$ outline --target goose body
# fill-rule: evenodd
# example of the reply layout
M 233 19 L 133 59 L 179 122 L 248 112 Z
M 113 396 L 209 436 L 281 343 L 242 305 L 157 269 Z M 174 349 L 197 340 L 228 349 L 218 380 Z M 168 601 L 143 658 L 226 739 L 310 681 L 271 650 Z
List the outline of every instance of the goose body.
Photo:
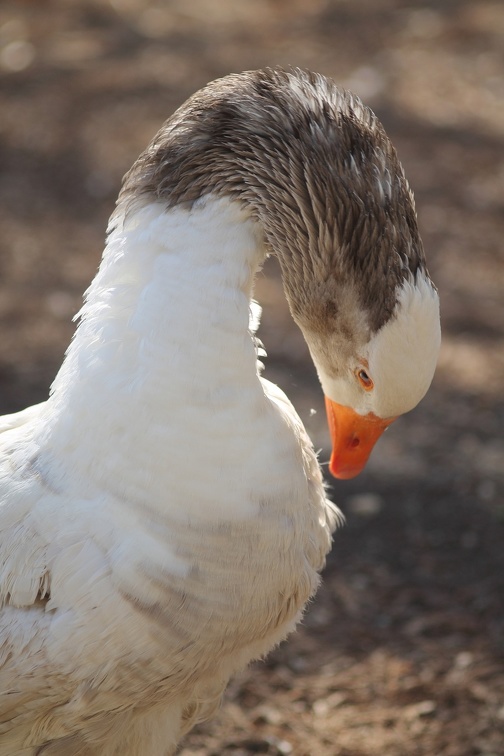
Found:
M 340 513 L 327 501 L 316 456 L 301 422 L 284 393 L 260 376 L 254 332 L 259 318 L 252 302 L 254 277 L 269 252 L 278 254 L 290 308 L 308 343 L 326 396 L 334 446 L 331 469 L 345 478 L 362 468 L 373 442 L 391 419 L 418 404 L 432 379 L 439 342 L 438 300 L 425 267 L 410 193 L 390 143 L 370 111 L 322 77 L 297 71 L 268 70 L 226 77 L 198 93 L 169 120 L 126 177 L 111 224 L 102 264 L 86 295 L 78 328 L 46 402 L 0 421 L 0 756 L 168 756 L 189 727 L 212 713 L 231 674 L 262 655 L 292 631 L 315 587 Z

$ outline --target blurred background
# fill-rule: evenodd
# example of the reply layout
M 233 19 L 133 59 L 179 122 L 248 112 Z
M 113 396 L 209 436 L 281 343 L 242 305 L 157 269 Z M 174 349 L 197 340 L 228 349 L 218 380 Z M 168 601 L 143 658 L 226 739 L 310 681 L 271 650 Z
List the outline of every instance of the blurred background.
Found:
M 220 716 L 188 736 L 180 752 L 185 756 L 246 756 L 250 754 L 309 756 L 500 756 L 504 751 L 504 2 L 480 0 L 126 0 L 3 0 L 0 4 L 0 412 L 14 411 L 45 398 L 73 331 L 72 318 L 99 262 L 107 222 L 123 175 L 165 118 L 205 82 L 230 72 L 277 64 L 310 67 L 355 91 L 376 111 L 396 146 L 417 199 L 419 221 L 432 274 L 441 292 L 444 338 L 439 368 L 431 391 L 419 408 L 396 423 L 379 444 L 365 473 L 353 481 L 332 484 L 332 496 L 346 514 L 348 524 L 337 533 L 320 592 L 298 633 L 262 663 L 251 667 L 231 684 Z M 266 376 L 280 384 L 296 405 L 326 463 L 329 449 L 322 396 L 304 344 L 287 311 L 277 268 L 272 260 L 258 281 L 257 296 L 265 310 L 260 334 L 268 350 Z

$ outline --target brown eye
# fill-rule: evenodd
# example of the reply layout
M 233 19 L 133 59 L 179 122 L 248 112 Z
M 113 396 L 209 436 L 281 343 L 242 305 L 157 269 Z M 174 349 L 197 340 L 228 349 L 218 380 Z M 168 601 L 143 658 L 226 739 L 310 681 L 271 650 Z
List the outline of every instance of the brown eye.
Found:
M 365 370 L 361 368 L 356 371 L 356 375 L 361 385 L 366 391 L 370 391 L 374 386 L 373 380 L 369 376 Z

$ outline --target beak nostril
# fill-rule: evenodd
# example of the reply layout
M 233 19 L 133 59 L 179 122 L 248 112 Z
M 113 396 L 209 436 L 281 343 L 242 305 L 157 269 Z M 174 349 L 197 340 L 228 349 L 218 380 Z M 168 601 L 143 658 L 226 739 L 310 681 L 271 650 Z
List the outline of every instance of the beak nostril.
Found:
M 325 396 L 328 421 L 332 444 L 332 450 L 329 470 L 334 477 L 341 479 L 349 479 L 354 477 L 362 471 L 376 442 L 385 428 L 392 422 L 394 418 L 382 419 L 370 412 L 366 415 L 361 415 L 351 408 L 337 403 Z

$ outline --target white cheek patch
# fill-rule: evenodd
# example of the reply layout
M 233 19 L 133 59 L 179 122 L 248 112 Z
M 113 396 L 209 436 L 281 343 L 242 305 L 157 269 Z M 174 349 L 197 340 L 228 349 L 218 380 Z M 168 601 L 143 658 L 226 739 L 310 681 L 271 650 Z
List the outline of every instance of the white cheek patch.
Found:
M 330 378 L 321 366 L 316 365 L 324 393 L 335 402 L 352 408 L 359 414 L 364 415 L 371 412 L 382 418 L 396 417 L 414 408 L 427 392 L 433 377 L 437 361 L 440 344 L 439 298 L 429 279 L 419 274 L 415 282 L 406 280 L 400 291 L 394 317 L 383 326 L 372 338 L 360 355 L 354 355 L 352 364 L 339 364 L 341 377 Z M 369 368 L 368 372 L 374 383 L 374 388 L 368 392 L 362 388 L 355 374 L 359 359 L 367 361 Z M 338 354 L 333 357 L 338 362 Z
M 424 275 L 418 274 L 415 281 L 405 281 L 399 294 L 395 315 L 372 339 L 369 344 L 368 358 L 370 374 L 375 384 L 372 394 L 373 400 L 373 411 L 380 417 L 390 417 L 404 413 L 416 406 L 426 393 L 431 383 L 437 362 L 441 337 L 438 295 L 431 283 Z

